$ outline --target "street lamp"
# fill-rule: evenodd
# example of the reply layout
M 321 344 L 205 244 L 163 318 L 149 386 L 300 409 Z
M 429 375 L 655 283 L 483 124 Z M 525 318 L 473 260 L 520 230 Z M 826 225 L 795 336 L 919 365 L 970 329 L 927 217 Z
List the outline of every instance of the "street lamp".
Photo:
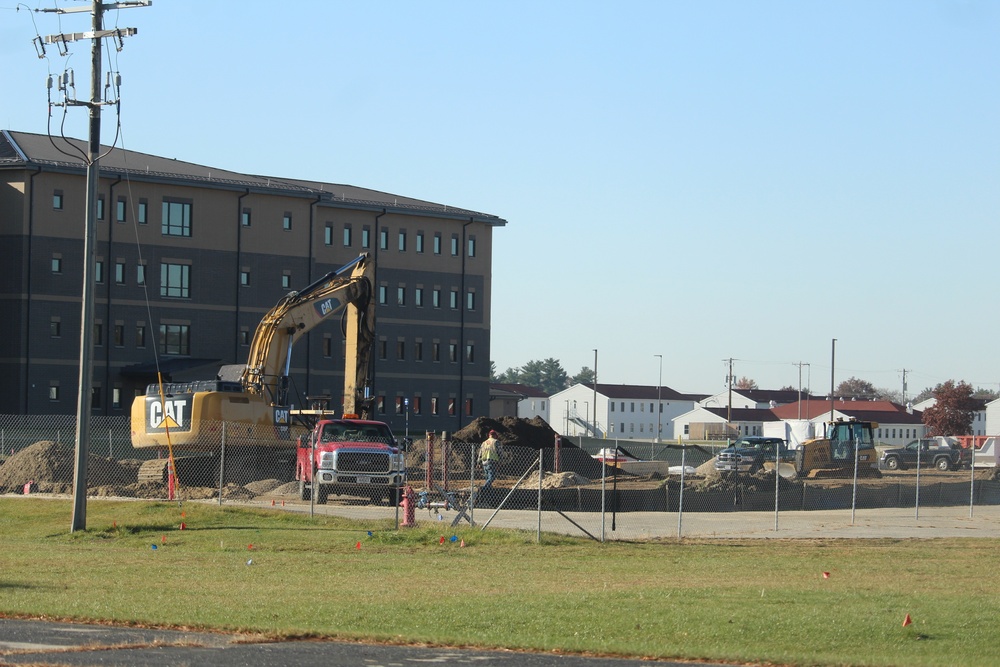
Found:
M 661 425 L 661 420 L 662 410 L 660 400 L 661 402 L 662 376 L 662 354 L 653 355 L 659 359 L 659 369 L 657 389 L 657 403 L 656 407 L 657 413 L 657 429 L 654 440 L 657 445 L 660 441 Z M 653 458 L 652 447 L 651 448 L 651 459 Z

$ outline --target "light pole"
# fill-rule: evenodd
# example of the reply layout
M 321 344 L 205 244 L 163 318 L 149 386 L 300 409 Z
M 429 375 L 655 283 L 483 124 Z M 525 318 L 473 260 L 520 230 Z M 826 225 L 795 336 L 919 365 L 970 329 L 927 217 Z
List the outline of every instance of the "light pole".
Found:
M 408 443 L 408 439 L 409 441 L 408 430 L 409 405 L 409 398 L 404 398 L 405 416 L 405 438 Z
M 656 406 L 657 414 L 657 429 L 654 440 L 655 444 L 659 444 L 660 440 L 661 426 L 661 418 L 662 410 L 660 400 L 661 402 L 662 376 L 662 354 L 653 355 L 659 359 L 659 368 L 657 388 L 657 402 Z M 651 459 L 654 458 L 653 449 L 651 446 Z

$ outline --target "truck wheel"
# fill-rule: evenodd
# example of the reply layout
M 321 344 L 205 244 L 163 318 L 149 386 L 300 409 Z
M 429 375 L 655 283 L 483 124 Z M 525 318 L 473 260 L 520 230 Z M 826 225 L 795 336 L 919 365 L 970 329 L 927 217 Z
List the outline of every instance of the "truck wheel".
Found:
M 887 470 L 900 470 L 900 461 L 898 457 L 894 456 L 890 456 L 885 459 L 884 464 Z
M 311 500 L 311 489 L 306 486 L 305 480 L 299 480 L 299 495 L 301 500 L 306 501 Z
M 320 485 L 320 487 L 317 492 L 316 502 L 319 504 L 326 504 L 328 500 L 329 490 Z
M 949 470 L 951 466 L 951 462 L 949 458 L 942 457 L 935 460 L 935 466 L 938 470 L 943 472 Z

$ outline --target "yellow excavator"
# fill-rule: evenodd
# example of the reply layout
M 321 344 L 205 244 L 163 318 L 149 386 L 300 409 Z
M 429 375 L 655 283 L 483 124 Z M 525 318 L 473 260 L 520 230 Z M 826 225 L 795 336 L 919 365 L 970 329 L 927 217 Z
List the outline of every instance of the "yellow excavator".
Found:
M 135 449 L 163 448 L 171 447 L 193 452 L 216 452 L 220 449 L 224 424 L 231 442 L 245 448 L 259 449 L 294 450 L 296 437 L 307 430 L 308 424 L 298 422 L 317 412 L 306 409 L 292 410 L 289 400 L 289 379 L 291 352 L 294 344 L 315 327 L 346 310 L 345 336 L 346 340 L 344 399 L 343 412 L 364 417 L 370 412 L 370 399 L 365 396 L 374 334 L 375 301 L 373 295 L 375 264 L 365 252 L 346 265 L 329 273 L 301 290 L 287 293 L 264 317 L 256 329 L 246 366 L 224 366 L 215 380 L 148 385 L 146 395 L 136 397 L 131 410 L 131 440 Z

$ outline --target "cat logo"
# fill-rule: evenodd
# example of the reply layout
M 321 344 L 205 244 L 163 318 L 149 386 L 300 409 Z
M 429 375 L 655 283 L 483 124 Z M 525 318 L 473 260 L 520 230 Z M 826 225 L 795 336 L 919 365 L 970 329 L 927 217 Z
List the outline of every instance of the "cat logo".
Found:
M 334 313 L 340 308 L 341 304 L 336 298 L 328 298 L 315 304 L 315 309 L 320 317 L 326 317 Z
M 147 401 L 148 418 L 147 427 L 148 432 L 163 431 L 167 429 L 188 430 L 191 426 L 185 421 L 188 416 L 187 410 L 189 403 L 190 396 L 182 397 L 175 397 L 162 401 L 157 398 L 152 398 Z

